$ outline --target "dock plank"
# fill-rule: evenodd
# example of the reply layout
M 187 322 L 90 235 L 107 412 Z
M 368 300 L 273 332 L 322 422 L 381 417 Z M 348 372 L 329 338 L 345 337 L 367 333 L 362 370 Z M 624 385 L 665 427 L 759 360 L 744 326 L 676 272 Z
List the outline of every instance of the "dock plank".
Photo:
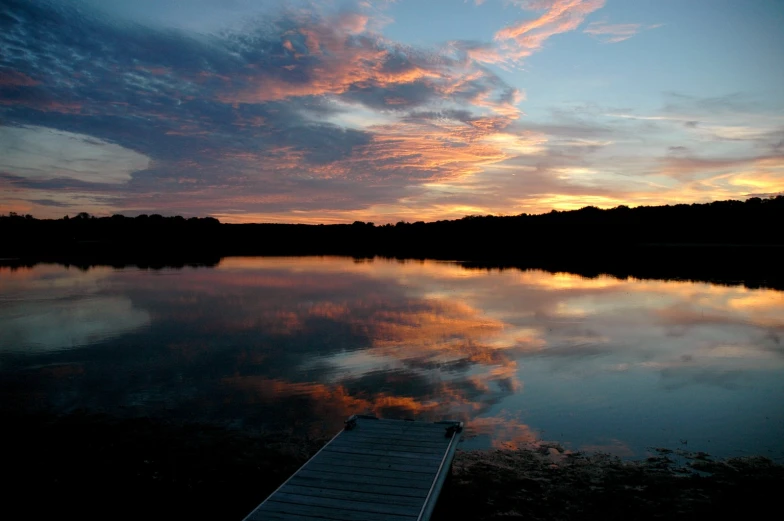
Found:
M 337 469 L 333 472 L 326 472 L 306 469 L 299 471 L 298 476 L 307 478 L 308 477 L 318 479 L 327 479 L 338 482 L 353 482 L 383 485 L 392 485 L 411 488 L 419 488 L 428 489 L 433 479 L 407 477 L 403 478 L 399 478 L 391 476 L 372 476 L 349 474 L 341 471 Z
M 449 443 L 449 438 L 444 435 L 444 432 L 431 434 L 407 433 L 400 432 L 392 433 L 385 433 L 381 430 L 375 431 L 361 430 L 357 430 L 354 436 L 359 437 L 365 436 L 386 439 L 403 439 L 413 441 L 429 442 L 431 443 L 443 440 L 445 445 Z
M 360 501 L 390 504 L 414 506 L 420 507 L 422 502 L 421 498 L 415 497 L 364 492 L 340 490 L 325 488 L 303 486 L 299 485 L 288 484 L 285 488 L 280 490 L 291 493 L 307 496 L 312 496 L 339 499 L 343 499 L 351 501 Z
M 386 449 L 369 449 L 337 446 L 335 447 L 329 447 L 324 450 L 327 452 L 340 453 L 361 455 L 374 456 L 393 456 L 401 458 L 406 458 L 418 460 L 441 461 L 442 457 L 441 455 L 435 455 L 412 452 L 408 452 L 401 449 L 400 450 Z
M 351 440 L 350 439 L 337 441 L 331 445 L 332 448 L 341 447 L 356 448 L 374 450 L 384 450 L 386 449 L 400 451 L 404 451 L 408 453 L 419 453 L 433 455 L 437 455 L 439 460 L 443 457 L 444 448 L 426 447 L 411 445 L 404 445 L 394 440 L 387 440 L 386 442 L 374 443 L 365 442 L 357 440 Z
M 411 429 L 428 430 L 439 430 L 447 426 L 445 424 L 433 422 L 415 421 L 407 421 L 395 420 L 379 419 L 374 421 L 363 421 L 361 426 L 368 428 L 378 427 L 391 428 Z
M 280 502 L 311 506 L 332 508 L 333 509 L 344 509 L 348 507 L 358 512 L 363 512 L 377 514 L 389 514 L 401 516 L 417 516 L 422 508 L 416 506 L 371 502 L 356 500 L 344 500 L 326 497 L 288 493 L 285 489 L 275 494 L 275 500 Z
M 443 434 L 446 430 L 446 426 L 440 425 L 434 427 L 420 428 L 422 427 L 402 425 L 404 426 L 383 424 L 375 425 L 362 424 L 354 429 L 358 432 L 387 432 L 391 434 L 399 434 L 406 433 L 414 435 L 436 435 L 439 433 Z
M 426 446 L 443 447 L 447 446 L 451 439 L 447 437 L 421 436 L 393 435 L 385 435 L 381 433 L 376 434 L 363 431 L 349 431 L 342 437 L 340 441 L 347 440 L 383 441 L 394 440 L 402 443 Z
M 266 512 L 287 513 L 341 521 L 412 521 L 417 519 L 417 515 L 411 516 L 405 516 L 390 514 L 378 513 L 368 514 L 370 513 L 344 509 L 319 507 L 313 506 L 282 502 L 272 500 L 265 503 L 265 508 L 256 512 L 260 515 L 252 520 L 264 521 Z
M 438 466 L 434 464 L 430 465 L 424 465 L 412 463 L 399 463 L 397 459 L 393 461 L 389 460 L 370 461 L 361 459 L 345 458 L 341 458 L 334 460 L 328 457 L 322 457 L 316 462 L 312 462 L 307 467 L 315 470 L 322 466 L 329 466 L 333 469 L 335 465 L 341 464 L 349 472 L 353 472 L 355 468 L 383 469 L 403 471 L 416 474 L 426 474 L 431 475 L 437 471 Z
M 379 419 L 361 416 L 352 418 L 347 428 L 339 433 L 283 484 L 246 517 L 245 521 L 268 519 L 274 521 L 328 521 L 425 521 L 429 519 L 451 464 L 463 425 L 458 422 L 445 422 L 433 423 Z
M 356 476 L 365 476 L 378 477 L 386 479 L 395 479 L 410 480 L 413 482 L 417 482 L 421 481 L 426 482 L 428 486 L 432 481 L 436 469 L 429 473 L 419 473 L 413 474 L 405 470 L 401 470 L 385 468 L 380 469 L 374 468 L 370 468 L 356 467 L 336 469 L 334 466 L 314 463 L 307 466 L 307 470 L 319 472 L 336 472 L 342 475 L 350 474 Z
M 322 517 L 303 516 L 289 513 L 285 513 L 264 511 L 262 516 L 260 512 L 257 517 L 249 517 L 245 519 L 248 521 L 310 521 L 323 521 L 326 519 Z
M 417 497 L 423 501 L 427 494 L 428 490 L 420 488 L 403 487 L 387 485 L 374 485 L 361 482 L 356 482 L 334 481 L 329 479 L 311 478 L 296 476 L 289 483 L 294 485 L 324 488 L 335 490 L 339 490 L 385 494 L 392 496 Z
M 431 468 L 435 473 L 440 463 L 433 460 L 417 460 L 409 458 L 400 458 L 388 455 L 375 456 L 361 455 L 354 455 L 336 452 L 324 452 L 320 460 L 329 461 L 336 463 L 340 466 L 344 464 L 348 466 L 356 466 L 356 462 L 366 462 L 384 464 L 394 464 L 407 465 Z

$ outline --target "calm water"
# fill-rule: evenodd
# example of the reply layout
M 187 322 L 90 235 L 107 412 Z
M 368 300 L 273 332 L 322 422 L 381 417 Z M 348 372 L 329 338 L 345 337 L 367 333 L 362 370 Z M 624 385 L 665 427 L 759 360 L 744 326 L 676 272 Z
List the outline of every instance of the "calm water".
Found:
M 342 258 L 229 258 L 215 268 L 147 270 L 101 267 L 83 271 L 58 265 L 38 265 L 32 269 L 0 270 L 0 391 L 4 407 L 28 410 L 51 409 L 63 412 L 81 408 L 115 413 L 214 422 L 250 429 L 334 432 L 351 413 L 372 411 L 384 417 L 429 419 L 458 418 L 470 422 L 468 447 L 519 446 L 538 441 L 557 441 L 573 449 L 599 449 L 630 457 L 644 457 L 649 446 L 703 450 L 719 456 L 757 453 L 784 460 L 784 292 L 697 283 L 584 278 L 536 271 L 481 271 L 441 262 L 356 261 Z

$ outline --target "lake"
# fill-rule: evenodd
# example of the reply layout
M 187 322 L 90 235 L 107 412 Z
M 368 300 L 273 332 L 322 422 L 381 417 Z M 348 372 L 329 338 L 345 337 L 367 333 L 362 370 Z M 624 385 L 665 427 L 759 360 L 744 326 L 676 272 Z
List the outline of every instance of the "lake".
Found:
M 386 418 L 461 419 L 468 423 L 466 448 L 520 447 L 555 441 L 572 450 L 602 450 L 627 458 L 644 458 L 651 447 L 681 448 L 723 456 L 757 454 L 784 461 L 784 292 L 699 282 L 580 277 L 572 274 L 537 271 L 471 269 L 451 262 L 308 257 L 290 258 L 224 258 L 217 266 L 158 269 L 95 267 L 87 269 L 40 263 L 31 268 L 0 268 L 0 392 L 5 410 L 65 413 L 81 409 L 124 415 L 213 423 L 241 429 L 322 434 L 335 432 L 352 413 L 372 412 Z

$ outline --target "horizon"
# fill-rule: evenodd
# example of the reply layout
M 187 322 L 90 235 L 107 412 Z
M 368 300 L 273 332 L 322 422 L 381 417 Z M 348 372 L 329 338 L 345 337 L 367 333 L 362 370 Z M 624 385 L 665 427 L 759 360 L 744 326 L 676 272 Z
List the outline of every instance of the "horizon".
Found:
M 726 0 L 665 1 L 569 0 L 382 1 L 239 1 L 114 0 L 8 0 L 0 14 L 0 211 L 57 220 L 66 214 L 211 216 L 225 223 L 349 224 L 355 221 L 382 223 L 449 220 L 475 215 L 511 216 L 581 209 L 670 205 L 773 197 L 784 194 L 784 91 L 776 88 L 784 82 L 784 11 L 768 0 L 739 3 Z
M 221 224 L 273 224 L 288 225 L 303 224 L 315 226 L 342 225 L 349 225 L 357 223 L 382 227 L 400 223 L 407 224 L 417 224 L 422 223 L 427 224 L 444 221 L 453 221 L 476 218 L 510 218 L 528 216 L 533 217 L 562 212 L 567 213 L 590 209 L 607 211 L 623 208 L 630 210 L 641 208 L 659 208 L 681 206 L 710 205 L 718 203 L 747 203 L 755 199 L 761 202 L 767 200 L 771 201 L 784 198 L 784 194 L 762 197 L 751 197 L 744 200 L 734 199 L 719 200 L 700 203 L 684 203 L 653 205 L 643 205 L 633 206 L 619 205 L 614 207 L 604 208 L 589 205 L 579 208 L 564 210 L 551 209 L 550 211 L 535 213 L 507 214 L 475 214 L 449 219 L 439 219 L 427 221 L 404 221 L 376 223 L 372 221 L 357 221 L 341 223 L 325 223 L 311 222 L 307 223 L 287 222 L 224 222 L 211 215 L 200 215 L 184 216 L 180 214 L 146 214 L 126 215 L 119 213 L 100 215 L 95 215 L 88 212 L 78 212 L 72 216 L 68 214 L 60 217 L 48 217 L 40 218 L 30 214 L 20 214 L 16 212 L 9 212 L 9 214 L 0 214 L 0 218 L 7 217 L 31 218 L 37 220 L 61 220 L 80 219 L 83 214 L 86 218 L 107 219 L 118 216 L 129 219 L 134 219 L 138 217 L 152 217 L 171 218 L 180 217 L 186 219 L 215 219 Z

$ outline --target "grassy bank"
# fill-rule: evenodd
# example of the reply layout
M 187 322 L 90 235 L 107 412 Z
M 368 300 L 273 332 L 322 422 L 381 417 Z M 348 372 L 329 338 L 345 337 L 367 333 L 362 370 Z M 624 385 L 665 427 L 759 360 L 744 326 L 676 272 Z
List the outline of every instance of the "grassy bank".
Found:
M 146 419 L 117 419 L 103 415 L 75 414 L 59 418 L 5 414 L 4 419 L 4 470 L 9 511 L 26 511 L 26 518 L 43 519 L 73 512 L 81 519 L 182 519 L 239 520 L 323 445 L 327 438 L 263 432 L 249 433 L 212 426 L 168 423 Z M 625 462 L 605 454 L 567 454 L 557 447 L 521 451 L 495 450 L 458 452 L 450 481 L 437 510 L 436 519 L 653 519 L 704 519 L 779 511 L 778 494 L 784 487 L 784 468 L 760 457 L 717 461 L 705 454 L 675 453 L 662 449 L 645 461 Z

